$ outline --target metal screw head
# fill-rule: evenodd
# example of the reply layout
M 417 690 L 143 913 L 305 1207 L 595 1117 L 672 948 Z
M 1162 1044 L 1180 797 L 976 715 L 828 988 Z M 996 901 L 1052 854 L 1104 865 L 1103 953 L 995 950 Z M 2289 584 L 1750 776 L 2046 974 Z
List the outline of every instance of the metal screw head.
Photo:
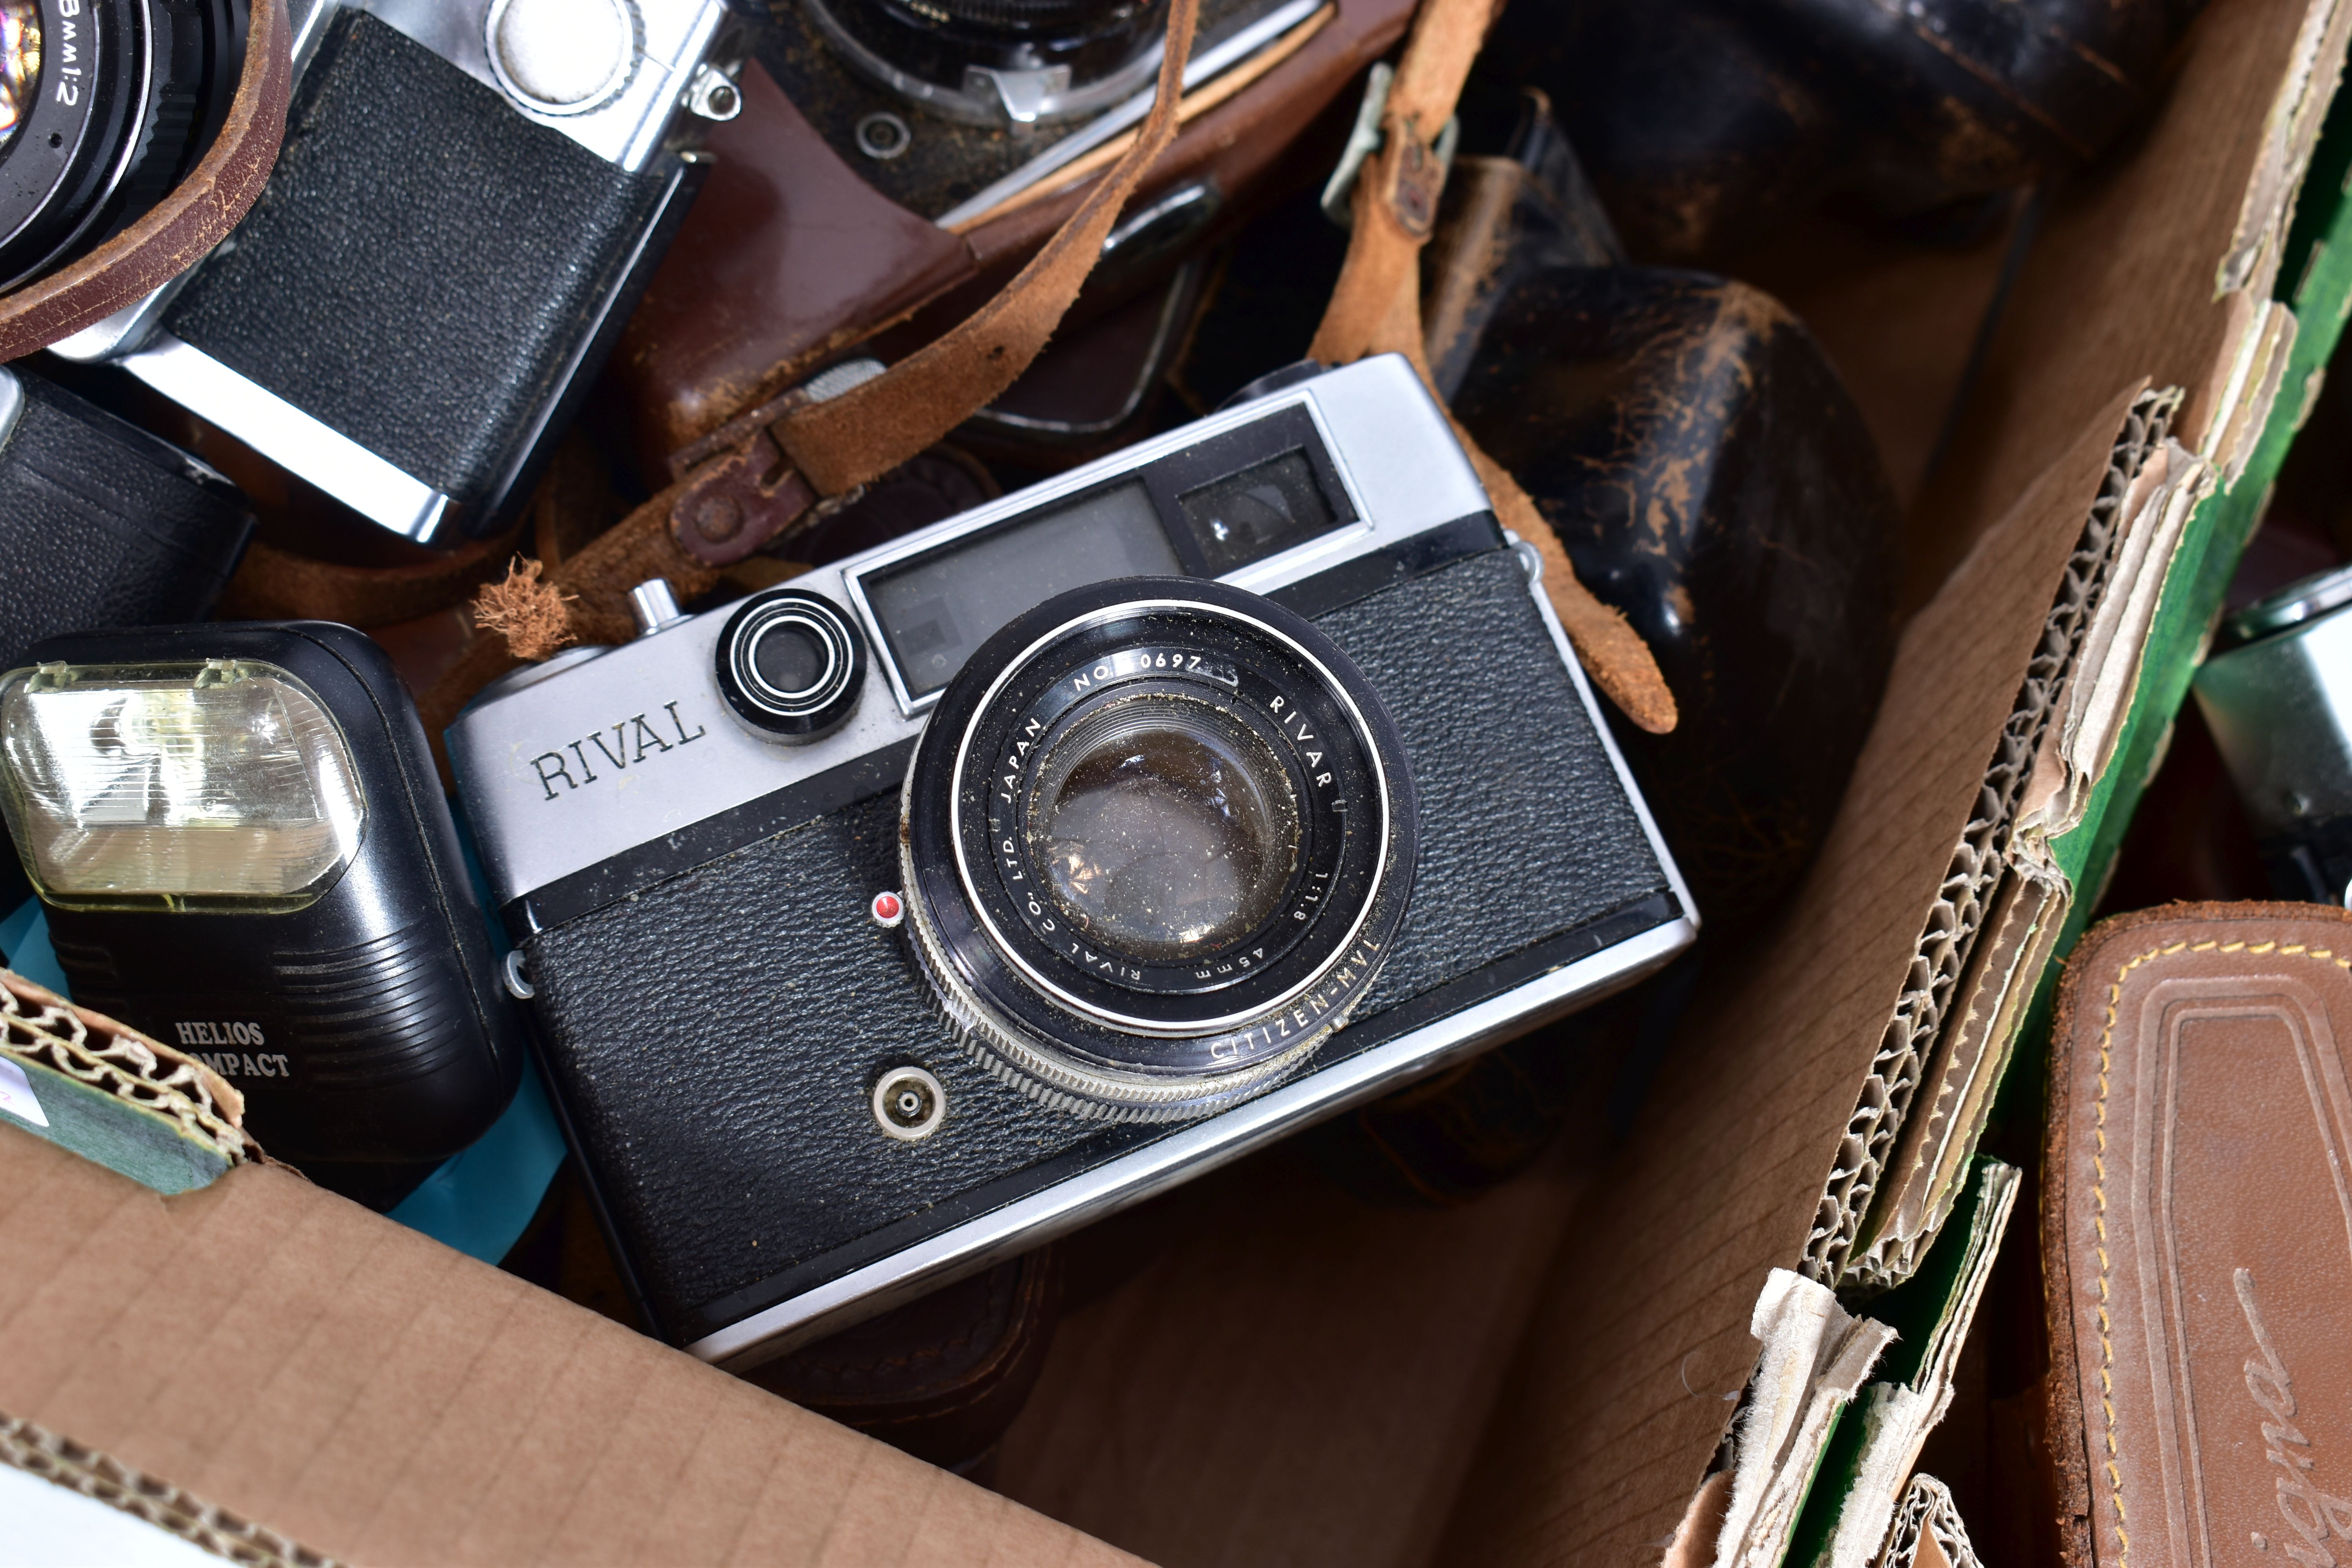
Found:
M 907 152 L 912 142 L 912 129 L 902 118 L 887 111 L 877 111 L 863 117 L 855 127 L 855 140 L 861 153 L 877 161 L 893 160 Z
M 741 94 L 738 85 L 714 66 L 705 64 L 698 70 L 686 93 L 686 107 L 692 112 L 709 121 L 725 122 L 737 117 L 742 107 Z
M 519 948 L 509 952 L 502 962 L 501 973 L 505 988 L 518 1000 L 529 1000 L 536 994 L 535 984 L 529 978 L 525 964 L 525 955 Z
M 871 1108 L 879 1130 L 893 1139 L 912 1142 L 924 1140 L 935 1132 L 943 1121 L 947 1104 L 944 1088 L 933 1075 L 918 1067 L 903 1066 L 885 1073 L 873 1090 Z
M 702 538 L 712 542 L 720 542 L 731 538 L 741 530 L 744 519 L 741 504 L 732 496 L 721 494 L 708 497 L 698 504 L 694 515 L 694 526 Z

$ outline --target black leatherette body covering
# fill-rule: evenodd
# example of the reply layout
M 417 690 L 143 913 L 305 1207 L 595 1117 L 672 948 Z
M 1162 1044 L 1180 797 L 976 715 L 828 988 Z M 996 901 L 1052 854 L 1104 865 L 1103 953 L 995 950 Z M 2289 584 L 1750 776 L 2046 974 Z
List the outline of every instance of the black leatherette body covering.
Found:
M 167 330 L 445 494 L 481 500 L 572 380 L 570 363 L 627 266 L 669 182 L 662 173 L 627 174 L 556 132 L 524 119 L 497 92 L 371 16 L 349 12 L 336 20 L 299 87 L 277 168 L 226 247 L 200 268 L 171 310 Z
M 866 914 L 873 892 L 898 885 L 895 793 L 789 830 L 531 939 L 528 946 L 556 1082 L 639 1280 L 673 1338 L 694 1337 L 767 1304 L 759 1287 L 780 1273 L 1058 1154 L 1056 1175 L 1168 1133 L 1166 1128 L 1109 1127 L 1044 1110 L 976 1066 L 940 1020 L 901 932 L 878 929 Z M 1381 978 L 1352 1023 L 1318 1053 L 1328 1062 L 1376 1013 L 1666 889 L 1666 879 L 1536 609 L 1517 556 L 1500 549 L 1467 559 L 1333 612 L 1319 622 L 1384 694 L 1404 737 L 1421 798 L 1421 857 L 1412 911 Z M 940 1132 L 918 1144 L 884 1137 L 868 1110 L 870 1087 L 887 1065 L 921 1063 L 944 1082 L 950 1111 Z
M 133 626 L 202 620 L 238 563 L 254 523 L 243 500 L 223 481 L 202 482 L 178 450 L 33 375 L 16 371 L 25 404 L 0 446 L 0 672 L 16 667 L 31 644 L 49 636 L 100 626 Z

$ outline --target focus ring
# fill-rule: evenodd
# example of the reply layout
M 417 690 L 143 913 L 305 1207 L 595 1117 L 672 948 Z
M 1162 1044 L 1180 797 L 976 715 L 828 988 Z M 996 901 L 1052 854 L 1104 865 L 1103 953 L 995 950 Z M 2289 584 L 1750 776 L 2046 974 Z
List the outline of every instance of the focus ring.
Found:
M 1281 1054 L 1221 1077 L 1158 1083 L 1142 1076 L 1085 1070 L 1067 1059 L 1043 1054 L 954 978 L 919 891 L 907 898 L 913 952 L 944 1019 L 953 1027 L 968 1055 L 994 1077 L 1045 1107 L 1084 1119 L 1119 1122 L 1164 1122 L 1195 1118 L 1264 1091 L 1294 1071 L 1345 1017 L 1334 1016 L 1326 1027 Z

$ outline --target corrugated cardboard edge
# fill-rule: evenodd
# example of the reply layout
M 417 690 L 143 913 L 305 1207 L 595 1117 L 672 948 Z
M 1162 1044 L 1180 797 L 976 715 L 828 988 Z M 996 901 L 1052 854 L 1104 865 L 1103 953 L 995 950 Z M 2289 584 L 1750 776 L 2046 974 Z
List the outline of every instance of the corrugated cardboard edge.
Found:
M 1881 1560 L 1883 1568 L 1980 1568 L 1979 1562 L 1948 1487 L 1935 1477 L 1922 1474 L 1913 1477 L 1898 1506 L 1886 1552 Z
M 0 1411 L 0 1461 L 130 1513 L 221 1557 L 256 1568 L 341 1568 L 341 1564 L 263 1525 L 237 1516 L 163 1479 L 144 1474 L 106 1455 Z
M 1066 1566 L 1134 1562 L 1129 1555 L 827 1421 L 268 1166 L 242 1165 L 203 1190 L 166 1198 L 14 1128 L 0 1126 L 0 1319 L 9 1329 L 0 1369 L 0 1411 L 306 1546 L 351 1563 L 1012 1563 Z
M 2179 404 L 2179 393 L 2144 393 L 2134 401 L 2112 449 L 2107 470 L 2055 586 L 2039 639 L 1984 771 L 1978 805 L 1956 840 L 1937 898 L 1923 921 L 1908 975 L 1895 1000 L 1822 1195 L 1802 1268 L 1813 1279 L 1842 1285 L 1853 1275 L 1879 1287 L 1899 1281 L 1916 1258 L 1908 1230 L 1890 1227 L 1889 1202 L 1879 1202 L 1883 1179 L 1893 1207 L 1918 1210 L 1918 1228 L 1930 1232 L 1948 1205 L 1949 1193 L 1906 1191 L 1956 1170 L 1908 1170 L 1898 1150 L 1941 1166 L 1940 1151 L 1920 1147 L 1920 1138 L 1937 1121 L 1948 1079 L 1990 1055 L 2004 1057 L 2006 1041 L 1970 1024 L 1994 1027 L 2016 965 L 1990 974 L 1977 952 L 1980 936 L 2001 928 L 2008 876 L 2013 869 L 2064 892 L 2063 879 L 2021 858 L 2014 835 L 2053 728 L 2059 724 L 2085 636 L 2116 581 L 2128 535 L 2127 505 L 2145 465 L 2161 458 L 2167 422 Z M 1927 1103 L 1912 1114 L 1924 1085 Z M 1979 1060 L 1963 1059 L 1972 1039 Z M 2055 934 L 2043 920 L 2032 929 Z M 2025 943 L 2022 927 L 2010 934 Z
M 260 1154 L 259 1147 L 242 1128 L 243 1096 L 226 1079 L 197 1059 L 7 970 L 0 968 L 0 1052 L 38 1064 L 170 1121 L 233 1165 Z
M 1832 1167 L 1892 1000 L 1907 981 L 1917 935 L 1941 895 L 1951 848 L 1979 807 L 1983 776 L 2042 639 L 2053 592 L 2109 470 L 2114 444 L 2143 387 L 2124 386 L 1906 630 L 1885 699 L 1841 812 L 1785 922 L 1734 972 L 1708 976 L 1633 1141 L 1583 1211 L 1595 1220 L 1570 1236 L 1455 1512 L 1444 1562 L 1486 1564 L 1580 1559 L 1596 1564 L 1655 1561 L 1685 1510 L 1754 1361 L 1748 1313 L 1771 1269 L 1801 1259 L 1814 1222 L 1822 1173 Z
M 1730 1497 L 1717 1541 L 1714 1568 L 1779 1568 L 1828 1439 L 1840 1416 L 1895 1335 L 1890 1326 L 1845 1313 L 1829 1288 L 1786 1269 L 1773 1269 L 1751 1315 L 1750 1332 L 1759 1342 L 1759 1365 L 1742 1409 L 1733 1449 Z
M 1949 553 L 1925 552 L 1924 581 L 1943 579 L 1908 630 L 1887 699 L 1832 838 L 1780 931 L 1735 973 L 1712 974 L 1667 1071 L 1705 1091 L 1654 1099 L 1633 1145 L 1587 1210 L 1598 1222 L 1570 1237 L 1453 1520 L 1444 1561 L 1464 1563 L 1657 1562 L 1723 1429 L 1722 1392 L 1741 1387 L 1753 1357 L 1743 1322 L 1768 1270 L 1801 1256 L 1820 1172 L 1827 1168 L 1874 1035 L 1910 963 L 1910 947 L 1968 811 L 2059 568 L 2097 489 L 2131 386 L 2213 387 L 2257 313 L 2214 299 L 2215 269 L 2240 228 L 2275 105 L 2333 87 L 2344 28 L 2333 0 L 2214 0 L 2199 17 L 2169 97 L 2133 149 L 2077 183 L 2057 205 L 2021 276 L 1971 404 L 1914 536 L 1951 542 Z M 2186 412 L 2192 431 L 2227 425 L 2200 390 Z M 2300 174 L 2273 184 L 2283 204 Z
M 1927 1436 L 1947 1413 L 1954 1397 L 1956 1367 L 2009 1226 L 2021 1184 L 2019 1170 L 1989 1159 L 1977 1167 L 1978 1201 L 1967 1234 L 1968 1248 L 1961 1273 L 1919 1372 L 1906 1384 L 1874 1384 L 1863 1391 L 1861 1415 L 1864 1425 L 1863 1448 L 1837 1514 L 1833 1531 L 1819 1562 L 1827 1568 L 1869 1568 L 1883 1557 L 1903 1502 L 1903 1493 Z

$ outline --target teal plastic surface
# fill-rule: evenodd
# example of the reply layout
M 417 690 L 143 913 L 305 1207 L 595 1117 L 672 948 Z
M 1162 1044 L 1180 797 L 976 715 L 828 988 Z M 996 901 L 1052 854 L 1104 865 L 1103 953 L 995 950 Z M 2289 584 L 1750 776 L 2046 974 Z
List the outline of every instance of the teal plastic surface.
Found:
M 565 1155 L 565 1145 L 535 1063 L 527 1058 L 520 1085 L 506 1111 L 476 1143 L 446 1162 L 389 1214 L 390 1217 L 485 1262 L 497 1263 L 510 1249 L 531 1218 Z M 41 905 L 33 899 L 0 921 L 0 949 L 16 973 L 69 997 L 70 991 L 50 947 Z M 127 1165 L 86 1147 L 76 1150 L 166 1193 L 202 1182 L 167 1187 L 147 1178 L 143 1162 Z

